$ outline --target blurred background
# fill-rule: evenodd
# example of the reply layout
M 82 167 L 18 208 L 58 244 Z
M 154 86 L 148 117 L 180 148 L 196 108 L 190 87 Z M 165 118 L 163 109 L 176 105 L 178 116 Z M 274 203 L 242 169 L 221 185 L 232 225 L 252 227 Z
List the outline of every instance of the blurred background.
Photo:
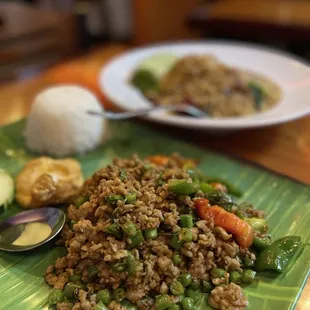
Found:
M 63 82 L 69 81 L 81 71 L 72 60 L 95 51 L 98 55 L 108 46 L 114 43 L 136 46 L 165 41 L 206 38 L 238 40 L 262 43 L 292 52 L 306 59 L 310 58 L 310 0 L 168 0 L 91 0 L 87 1 L 71 0 L 22 0 L 16 1 L 0 0 L 0 84 L 21 80 L 28 79 L 48 69 L 51 79 L 59 79 Z M 100 57 L 97 57 L 97 62 L 83 67 L 84 83 L 94 83 L 86 79 L 94 77 L 96 67 L 100 67 Z

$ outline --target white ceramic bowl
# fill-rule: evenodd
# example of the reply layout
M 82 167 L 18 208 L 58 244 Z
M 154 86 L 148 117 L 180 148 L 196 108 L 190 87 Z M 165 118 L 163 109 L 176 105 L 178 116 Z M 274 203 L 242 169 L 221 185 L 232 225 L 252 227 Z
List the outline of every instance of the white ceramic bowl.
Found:
M 142 60 L 154 54 L 167 52 L 182 56 L 189 54 L 213 54 L 221 61 L 231 66 L 252 71 L 263 75 L 275 81 L 281 88 L 283 92 L 282 100 L 273 108 L 265 112 L 243 117 L 223 118 L 209 118 L 197 119 L 184 116 L 173 115 L 160 112 L 155 112 L 146 117 L 150 120 L 177 126 L 213 130 L 233 130 L 268 126 L 285 122 L 310 114 L 310 67 L 293 56 L 284 53 L 276 50 L 260 46 L 238 43 L 210 41 L 200 41 L 198 42 L 188 42 L 159 45 L 143 48 L 134 49 L 115 58 L 104 67 L 100 75 L 100 86 L 107 97 L 123 110 L 133 110 L 149 106 L 153 104 L 148 100 L 135 88 L 128 83 L 129 77 Z

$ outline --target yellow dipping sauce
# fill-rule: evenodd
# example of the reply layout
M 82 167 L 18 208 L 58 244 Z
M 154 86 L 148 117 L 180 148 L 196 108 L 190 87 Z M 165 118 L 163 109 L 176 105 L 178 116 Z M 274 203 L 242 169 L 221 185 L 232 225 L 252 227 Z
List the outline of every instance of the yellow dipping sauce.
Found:
M 23 232 L 21 234 L 13 243 L 13 245 L 22 246 L 28 246 L 33 245 L 39 243 L 47 238 L 48 238 L 52 231 L 51 227 L 46 223 L 37 222 L 33 222 L 31 223 L 27 223 L 24 228 Z

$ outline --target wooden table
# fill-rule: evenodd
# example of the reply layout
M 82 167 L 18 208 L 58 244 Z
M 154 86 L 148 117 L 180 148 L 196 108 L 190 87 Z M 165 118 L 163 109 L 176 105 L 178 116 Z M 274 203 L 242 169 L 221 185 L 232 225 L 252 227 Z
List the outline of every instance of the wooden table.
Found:
M 167 131 L 181 139 L 186 139 L 206 148 L 211 148 L 246 159 L 275 171 L 281 173 L 305 183 L 310 184 L 310 116 L 292 122 L 268 128 L 239 132 L 227 135 L 213 136 L 197 131 L 189 131 L 185 129 L 163 127 L 158 125 L 150 125 L 167 133 Z M 0 87 L 0 124 L 3 125 L 16 121 L 26 116 L 30 109 L 32 100 L 36 93 L 42 89 L 51 85 L 51 81 L 48 76 L 42 75 L 36 79 L 22 83 L 12 84 L 6 86 Z M 98 69 L 113 57 L 128 49 L 128 46 L 116 45 L 112 45 L 95 51 L 78 61 L 86 68 L 89 64 L 94 65 L 98 65 Z M 310 309 L 310 282 L 309 280 L 298 303 L 297 310 L 301 310 Z
M 222 0 L 211 4 L 199 7 L 192 12 L 189 17 L 189 22 L 193 27 L 214 35 L 221 35 L 237 37 L 245 37 L 253 39 L 260 39 L 285 40 L 286 42 L 305 43 L 310 34 L 310 2 L 303 0 Z

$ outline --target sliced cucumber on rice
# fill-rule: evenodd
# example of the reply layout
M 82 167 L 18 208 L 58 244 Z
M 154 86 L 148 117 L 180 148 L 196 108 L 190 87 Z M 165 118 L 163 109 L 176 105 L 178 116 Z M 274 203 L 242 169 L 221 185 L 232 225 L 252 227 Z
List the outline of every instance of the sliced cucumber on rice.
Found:
M 14 198 L 14 181 L 12 177 L 4 170 L 0 168 L 0 213 L 4 212 L 4 211 L 13 200 Z

